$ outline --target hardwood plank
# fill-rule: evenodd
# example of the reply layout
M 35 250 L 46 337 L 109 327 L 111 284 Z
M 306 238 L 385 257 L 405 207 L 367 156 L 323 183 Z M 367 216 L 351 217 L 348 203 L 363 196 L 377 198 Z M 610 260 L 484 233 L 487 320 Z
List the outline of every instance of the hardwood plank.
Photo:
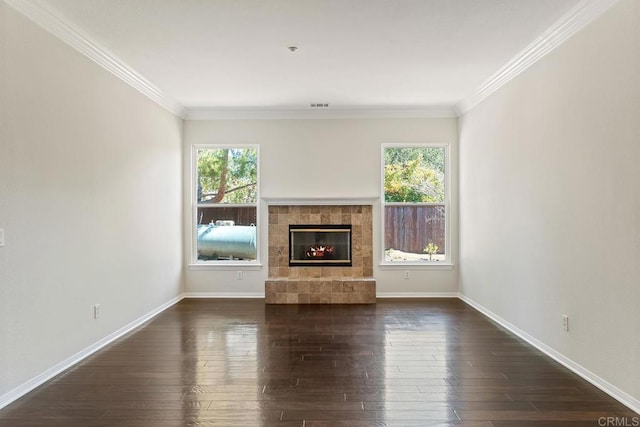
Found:
M 568 427 L 595 425 L 600 417 L 638 417 L 632 411 L 496 325 L 458 299 L 411 300 L 381 300 L 375 305 L 344 305 L 266 306 L 262 300 L 192 300 L 183 300 L 144 325 L 0 411 L 0 425 L 13 427 L 58 426 L 203 427 L 207 426 L 354 427 L 396 426 L 447 427 Z

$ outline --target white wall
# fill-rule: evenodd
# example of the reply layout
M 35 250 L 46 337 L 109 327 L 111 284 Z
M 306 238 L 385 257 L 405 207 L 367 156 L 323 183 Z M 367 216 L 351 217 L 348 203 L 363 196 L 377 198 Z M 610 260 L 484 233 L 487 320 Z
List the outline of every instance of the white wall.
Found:
M 2 47 L 0 165 L 0 228 L 6 229 L 6 245 L 0 248 L 0 398 L 73 355 L 181 294 L 182 268 L 181 119 L 177 118 L 0 2 Z M 102 304 L 101 319 L 92 320 L 92 305 Z
M 640 400 L 640 5 L 637 0 L 623 0 L 596 21 L 463 117 L 460 122 L 460 287 L 463 294 L 635 399 Z M 570 316 L 570 333 L 563 332 L 561 314 Z
M 196 144 L 260 144 L 261 197 L 266 198 L 376 198 L 380 196 L 381 180 L 381 143 L 414 143 L 431 142 L 450 143 L 455 167 L 457 151 L 457 119 L 346 119 L 296 120 L 230 120 L 186 121 L 184 134 L 185 204 L 185 248 L 190 247 L 190 181 L 189 168 L 191 145 Z M 374 205 L 374 271 L 378 293 L 410 293 L 457 292 L 457 270 L 416 270 L 409 281 L 402 278 L 404 269 L 379 270 L 381 240 L 380 205 Z M 264 295 L 264 281 L 268 276 L 266 207 L 263 203 L 260 237 L 263 267 L 257 271 L 245 271 L 243 281 L 236 280 L 234 270 L 206 270 L 188 269 L 185 274 L 186 292 L 258 295 Z M 457 216 L 453 211 L 452 223 L 457 224 Z M 190 254 L 185 252 L 185 263 L 189 263 Z M 453 247 L 453 261 L 457 256 Z M 454 229 L 453 242 L 457 239 Z M 455 178 L 452 183 L 455 191 Z M 454 169 L 452 176 L 457 177 Z M 454 190 L 454 201 L 457 196 Z

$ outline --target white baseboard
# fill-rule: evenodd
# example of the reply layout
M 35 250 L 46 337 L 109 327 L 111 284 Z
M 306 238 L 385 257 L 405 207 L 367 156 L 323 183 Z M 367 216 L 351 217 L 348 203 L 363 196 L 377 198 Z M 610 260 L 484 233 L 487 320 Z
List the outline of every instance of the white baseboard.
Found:
M 616 387 L 597 375 L 530 335 L 465 295 L 460 295 L 459 298 L 466 303 L 506 329 L 519 337 L 548 356 L 576 374 L 634 411 L 640 414 L 640 400 L 636 399 L 632 396 Z
M 456 292 L 378 292 L 376 295 L 377 298 L 458 298 L 460 293 Z
M 217 292 L 187 292 L 183 294 L 184 298 L 230 298 L 228 299 L 235 298 L 260 299 L 265 299 L 265 293 L 239 293 Z
M 179 295 L 123 327 L 100 340 L 63 361 L 50 368 L 19 386 L 0 396 L 0 409 L 15 401 L 67 369 L 71 367 L 112 342 L 143 324 L 160 313 L 183 299 L 183 295 Z
M 389 293 L 381 292 L 383 293 L 377 293 L 376 297 L 379 298 L 458 298 L 460 293 L 454 292 L 417 292 L 405 293 L 401 292 Z M 183 294 L 184 298 L 245 298 L 250 299 L 261 298 L 265 298 L 265 293 L 238 293 L 216 292 L 187 292 Z
M 381 292 L 376 295 L 377 298 L 458 298 L 460 293 L 454 292 L 401 292 L 389 293 Z M 184 298 L 246 298 L 250 299 L 261 298 L 265 298 L 265 293 L 238 293 L 216 292 L 188 292 L 183 294 Z

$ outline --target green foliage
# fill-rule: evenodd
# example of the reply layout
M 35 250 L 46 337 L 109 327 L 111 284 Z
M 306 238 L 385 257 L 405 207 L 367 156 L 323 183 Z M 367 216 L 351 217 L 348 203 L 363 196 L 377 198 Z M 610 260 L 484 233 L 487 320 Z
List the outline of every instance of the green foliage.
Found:
M 384 152 L 385 163 L 384 176 L 385 202 L 400 202 L 411 203 L 428 202 L 435 203 L 444 202 L 445 190 L 444 184 L 445 166 L 444 148 L 434 147 L 404 147 L 400 148 L 387 148 Z
M 432 260 L 432 256 L 437 254 L 439 249 L 439 246 L 432 242 L 429 242 L 427 246 L 423 249 L 423 252 L 429 255 L 429 259 Z
M 230 148 L 208 148 L 198 150 L 197 166 L 198 198 L 198 203 L 257 203 L 257 150 L 249 148 L 236 149 Z

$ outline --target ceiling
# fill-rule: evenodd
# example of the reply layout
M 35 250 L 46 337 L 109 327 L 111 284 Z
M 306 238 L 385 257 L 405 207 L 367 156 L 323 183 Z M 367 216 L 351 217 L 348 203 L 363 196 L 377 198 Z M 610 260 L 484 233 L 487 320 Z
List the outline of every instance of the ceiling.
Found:
M 70 30 L 124 67 L 163 97 L 186 111 L 250 109 L 256 110 L 309 109 L 311 104 L 329 104 L 328 109 L 394 110 L 427 109 L 454 110 L 479 91 L 509 63 L 515 63 L 554 29 L 571 20 L 588 6 L 602 0 L 26 0 L 34 6 L 46 11 Z

